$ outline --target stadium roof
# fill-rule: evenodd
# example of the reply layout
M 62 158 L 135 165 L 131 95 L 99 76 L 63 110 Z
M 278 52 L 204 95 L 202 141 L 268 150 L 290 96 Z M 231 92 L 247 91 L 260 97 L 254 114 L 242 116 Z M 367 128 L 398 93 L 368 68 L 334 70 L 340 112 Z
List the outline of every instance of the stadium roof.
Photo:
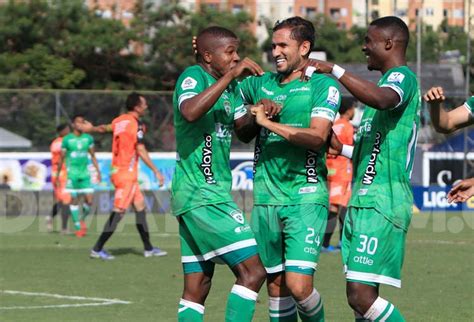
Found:
M 21 136 L 0 127 L 0 148 L 30 148 L 32 145 L 31 141 Z
M 465 97 L 464 73 L 461 64 L 437 63 L 426 63 L 421 65 L 421 90 L 423 94 L 425 92 L 430 88 L 434 86 L 442 86 L 446 97 Z M 366 64 L 339 64 L 347 70 L 363 78 L 371 81 L 377 83 L 381 76 L 380 71 L 368 71 Z M 410 69 L 416 73 L 416 65 L 408 63 Z M 350 95 L 350 93 L 341 85 L 343 95 Z

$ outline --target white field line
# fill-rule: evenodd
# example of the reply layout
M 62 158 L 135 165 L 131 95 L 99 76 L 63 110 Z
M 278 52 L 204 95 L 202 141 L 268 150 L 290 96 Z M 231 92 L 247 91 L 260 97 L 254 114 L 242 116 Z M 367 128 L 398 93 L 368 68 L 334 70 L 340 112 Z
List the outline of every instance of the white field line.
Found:
M 0 307 L 0 310 L 27 309 L 61 308 L 80 307 L 89 306 L 99 306 L 119 304 L 131 304 L 132 302 L 115 299 L 96 298 L 92 297 L 74 296 L 47 293 L 35 292 L 28 292 L 8 290 L 0 290 L 0 293 L 14 295 L 36 296 L 57 298 L 58 299 L 63 299 L 85 301 L 96 301 L 89 303 L 67 304 L 48 305 L 38 306 L 12 306 Z

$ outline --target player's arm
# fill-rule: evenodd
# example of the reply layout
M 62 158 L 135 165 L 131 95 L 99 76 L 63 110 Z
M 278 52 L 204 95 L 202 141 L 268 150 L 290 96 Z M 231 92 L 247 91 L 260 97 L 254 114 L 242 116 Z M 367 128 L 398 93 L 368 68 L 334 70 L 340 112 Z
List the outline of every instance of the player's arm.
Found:
M 318 60 L 310 59 L 303 69 L 302 79 L 311 77 L 312 72 L 308 72 L 308 69 L 319 73 L 332 74 L 337 77 L 340 83 L 346 87 L 349 92 L 356 98 L 365 104 L 379 110 L 385 110 L 395 108 L 400 103 L 401 99 L 397 92 L 389 87 L 380 87 L 369 81 L 363 79 L 353 74 L 332 63 Z M 334 66 L 338 67 L 333 70 Z
M 155 166 L 152 161 L 144 144 L 142 143 L 138 143 L 136 147 L 137 147 L 137 152 L 139 156 L 145 164 L 146 165 L 150 168 L 155 175 L 159 182 L 159 186 L 163 186 L 164 184 L 164 177 L 161 173 Z
M 246 58 L 241 61 L 215 83 L 200 93 L 179 103 L 179 109 L 185 120 L 189 122 L 194 122 L 198 120 L 210 110 L 230 83 L 236 78 L 245 75 L 262 75 L 263 71 L 260 66 L 249 58 Z
M 291 143 L 297 145 L 316 151 L 320 150 L 326 142 L 329 134 L 331 130 L 332 122 L 326 118 L 316 117 L 311 118 L 310 127 L 308 128 L 298 128 L 275 122 L 270 119 L 268 119 L 265 113 L 263 105 L 258 105 L 251 108 L 251 112 L 256 116 L 256 122 L 261 126 L 281 136 Z
M 442 133 L 450 133 L 456 130 L 474 123 L 474 119 L 464 105 L 459 106 L 449 112 L 444 109 L 445 96 L 442 87 L 433 87 L 427 91 L 423 97 L 426 102 L 430 104 L 430 115 L 432 123 L 436 131 Z
M 79 125 L 78 124 L 78 129 L 83 132 L 88 133 L 104 133 L 111 132 L 113 131 L 112 126 L 112 124 L 103 124 L 95 126 L 90 122 L 86 120 L 85 119 L 83 123 Z
M 67 152 L 63 149 L 61 149 L 60 157 L 59 158 L 58 162 L 58 166 L 56 174 L 56 178 L 58 178 L 59 179 L 61 170 L 62 168 L 66 153 Z M 56 185 L 59 186 L 60 182 L 59 182 L 60 180 L 56 180 Z
M 246 113 L 241 117 L 237 118 L 234 122 L 234 131 L 241 142 L 249 143 L 253 138 L 257 136 L 261 128 L 259 124 L 257 124 L 255 117 L 250 111 L 253 105 L 249 105 L 245 107 Z M 267 117 L 271 119 L 277 115 L 278 115 L 281 110 L 281 106 L 278 104 L 268 99 L 261 99 L 257 105 L 261 104 L 264 106 L 264 110 Z
M 90 150 L 88 150 L 91 157 L 91 160 L 97 172 L 97 178 L 98 182 L 101 182 L 101 175 L 100 170 L 95 154 L 95 150 L 93 146 L 88 149 Z

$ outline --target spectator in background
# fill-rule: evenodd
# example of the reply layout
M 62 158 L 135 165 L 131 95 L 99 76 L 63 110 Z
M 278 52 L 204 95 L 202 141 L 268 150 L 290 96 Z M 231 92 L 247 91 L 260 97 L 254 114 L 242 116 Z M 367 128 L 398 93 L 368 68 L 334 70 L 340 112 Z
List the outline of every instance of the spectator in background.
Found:
M 473 107 L 474 109 L 474 96 L 472 96 L 463 104 L 447 112 L 442 105 L 446 98 L 442 87 L 433 87 L 427 91 L 423 97 L 426 102 L 430 104 L 430 114 L 433 125 L 437 132 L 444 133 L 450 133 L 461 128 L 474 124 Z M 461 181 L 450 190 L 447 197 L 449 202 L 464 202 L 474 195 L 474 178 L 468 178 Z
M 3 175 L 2 182 L 0 184 L 0 190 L 10 190 L 11 188 L 9 184 L 9 179 L 8 175 L 4 174 L 6 175 Z
M 335 157 L 328 153 L 326 163 L 328 170 L 327 181 L 328 179 L 329 201 L 330 204 L 328 222 L 323 241 L 321 252 L 338 252 L 340 249 L 340 242 L 342 235 L 342 229 L 349 199 L 351 195 L 352 165 L 352 160 L 339 155 Z M 348 100 L 343 100 L 339 110 L 340 118 L 335 121 L 332 128 L 335 134 L 341 143 L 352 146 L 354 143 L 354 126 L 349 122 L 353 119 L 355 112 L 355 100 L 350 99 Z M 330 245 L 330 240 L 336 226 L 337 218 L 339 219 L 339 242 L 337 247 Z
M 61 234 L 67 234 L 67 222 L 70 211 L 69 205 L 71 202 L 71 195 L 65 191 L 67 178 L 66 166 L 64 162 L 59 172 L 58 167 L 61 156 L 61 149 L 63 137 L 70 133 L 70 129 L 68 123 L 63 123 L 58 125 L 56 129 L 58 135 L 52 142 L 50 146 L 51 158 L 51 182 L 53 186 L 53 193 L 54 203 L 51 212 L 51 214 L 46 217 L 46 225 L 49 232 L 53 232 L 53 219 L 58 213 L 59 209 L 61 209 Z

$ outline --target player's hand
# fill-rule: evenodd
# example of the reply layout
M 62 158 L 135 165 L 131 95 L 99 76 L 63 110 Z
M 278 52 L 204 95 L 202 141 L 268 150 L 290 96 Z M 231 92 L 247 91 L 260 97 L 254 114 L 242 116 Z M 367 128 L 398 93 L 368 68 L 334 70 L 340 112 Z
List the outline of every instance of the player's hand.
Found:
M 234 79 L 241 76 L 260 76 L 264 74 L 264 72 L 262 68 L 255 62 L 249 58 L 247 58 L 247 57 L 242 60 L 233 68 L 228 72 L 231 73 L 233 79 Z
M 308 81 L 312 76 L 314 72 L 327 74 L 331 73 L 334 64 L 329 62 L 317 60 L 315 59 L 309 59 L 304 66 L 300 69 L 302 72 L 300 77 L 300 81 Z
M 102 180 L 101 174 L 99 171 L 97 174 L 96 180 L 97 178 L 97 183 L 100 184 Z
M 279 114 L 282 108 L 283 107 L 279 104 L 269 99 L 261 99 L 257 104 L 257 105 L 261 105 L 260 104 L 264 106 L 264 110 L 267 117 L 267 118 L 271 119 L 275 116 Z
M 330 158 L 336 157 L 341 154 L 343 144 L 338 140 L 337 136 L 333 130 L 331 128 L 331 132 L 329 136 L 328 152 L 328 156 L 330 156 Z
M 250 109 L 251 114 L 255 116 L 257 124 L 263 126 L 264 123 L 268 121 L 268 118 L 266 113 L 265 112 L 265 108 L 263 104 L 259 104 L 254 106 Z
M 93 131 L 94 127 L 94 125 L 90 122 L 86 120 L 85 119 L 82 123 L 78 124 L 77 125 L 78 130 L 82 132 L 88 133 Z
M 164 177 L 161 173 L 162 172 L 156 171 L 155 173 L 155 177 L 157 178 L 159 186 L 161 187 L 163 186 L 165 182 L 165 178 Z
M 423 99 L 428 103 L 438 103 L 438 104 L 444 101 L 445 99 L 444 92 L 442 87 L 432 87 L 423 95 Z
M 466 202 L 470 197 L 474 196 L 474 178 L 469 178 L 463 180 L 456 185 L 448 192 L 447 199 L 449 203 Z

